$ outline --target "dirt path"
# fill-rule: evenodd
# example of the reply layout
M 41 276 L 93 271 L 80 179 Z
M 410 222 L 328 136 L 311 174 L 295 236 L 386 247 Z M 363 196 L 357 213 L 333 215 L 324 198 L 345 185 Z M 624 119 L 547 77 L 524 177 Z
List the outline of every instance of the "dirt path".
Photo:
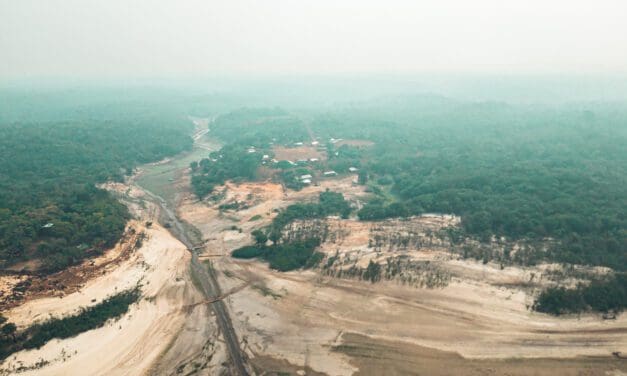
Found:
M 199 261 L 197 249 L 203 249 L 200 245 L 193 241 L 193 229 L 190 224 L 184 224 L 169 206 L 167 201 L 161 197 L 149 191 L 144 187 L 139 187 L 147 194 L 147 198 L 151 200 L 155 205 L 159 206 L 161 214 L 160 220 L 163 224 L 168 223 L 170 232 L 184 244 L 191 253 L 190 268 L 193 278 L 197 281 L 206 301 L 211 302 L 212 309 L 216 316 L 216 320 L 226 343 L 229 355 L 232 365 L 232 374 L 245 375 L 249 374 L 245 364 L 245 357 L 240 348 L 238 339 L 230 319 L 228 311 L 222 299 L 218 299 L 222 294 L 220 286 L 216 278 L 214 270 L 210 262 L 204 265 Z M 194 137 L 194 141 L 197 142 L 201 137 Z

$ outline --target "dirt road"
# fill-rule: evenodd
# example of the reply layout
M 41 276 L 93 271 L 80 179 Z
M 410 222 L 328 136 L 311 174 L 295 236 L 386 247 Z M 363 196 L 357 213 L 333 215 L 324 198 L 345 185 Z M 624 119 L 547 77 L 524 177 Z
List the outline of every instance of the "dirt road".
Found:
M 232 364 L 234 372 L 239 375 L 248 375 L 249 373 L 245 365 L 245 357 L 240 348 L 238 339 L 234 329 L 226 307 L 222 300 L 215 299 L 223 294 L 215 276 L 215 272 L 210 263 L 205 266 L 199 261 L 197 251 L 200 247 L 192 241 L 193 237 L 190 233 L 191 229 L 189 224 L 182 223 L 168 204 L 163 198 L 151 192 L 144 187 L 140 188 L 147 193 L 149 199 L 161 208 L 161 216 L 160 220 L 164 225 L 168 224 L 169 229 L 172 234 L 188 248 L 192 255 L 190 263 L 190 268 L 194 278 L 198 281 L 203 293 L 207 300 L 213 301 L 211 304 L 212 308 L 216 315 L 218 325 L 224 337 Z M 194 138 L 196 142 L 199 139 Z

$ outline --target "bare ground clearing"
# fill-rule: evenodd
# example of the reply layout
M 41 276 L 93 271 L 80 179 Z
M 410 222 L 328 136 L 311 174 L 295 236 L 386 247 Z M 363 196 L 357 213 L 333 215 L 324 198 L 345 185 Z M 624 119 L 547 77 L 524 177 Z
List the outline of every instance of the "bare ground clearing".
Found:
M 275 155 L 275 159 L 280 160 L 288 160 L 292 161 L 303 160 L 308 160 L 312 158 L 315 158 L 319 160 L 323 160 L 326 159 L 326 153 L 319 151 L 316 147 L 312 146 L 284 147 L 285 146 L 276 146 L 272 148 Z
M 420 346 L 370 338 L 365 336 L 347 333 L 342 336 L 343 340 L 342 344 L 334 348 L 334 350 L 351 356 L 351 363 L 356 365 L 360 370 L 355 375 L 435 375 L 474 375 L 478 376 L 489 375 L 536 375 L 540 376 L 565 375 L 617 375 L 627 371 L 627 363 L 618 359 L 608 359 L 604 357 L 582 357 L 569 359 L 539 358 L 530 361 L 523 359 L 486 359 L 468 360 L 453 352 L 442 351 Z

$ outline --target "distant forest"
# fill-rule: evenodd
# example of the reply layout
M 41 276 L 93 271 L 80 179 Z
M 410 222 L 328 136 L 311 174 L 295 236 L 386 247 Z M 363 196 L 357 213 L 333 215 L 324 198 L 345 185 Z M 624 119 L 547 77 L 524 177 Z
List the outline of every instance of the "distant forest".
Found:
M 126 208 L 106 192 L 97 188 L 95 184 L 111 180 L 119 181 L 139 164 L 157 160 L 191 148 L 191 123 L 182 116 L 174 116 L 172 111 L 157 110 L 158 106 L 120 102 L 112 98 L 80 105 L 86 101 L 80 96 L 69 95 L 65 100 L 50 96 L 31 96 L 24 94 L 18 98 L 11 96 L 3 99 L 16 102 L 13 108 L 5 108 L 0 118 L 0 267 L 4 269 L 25 261 L 31 261 L 30 268 L 40 272 L 53 272 L 76 263 L 113 245 L 121 235 L 129 216 Z

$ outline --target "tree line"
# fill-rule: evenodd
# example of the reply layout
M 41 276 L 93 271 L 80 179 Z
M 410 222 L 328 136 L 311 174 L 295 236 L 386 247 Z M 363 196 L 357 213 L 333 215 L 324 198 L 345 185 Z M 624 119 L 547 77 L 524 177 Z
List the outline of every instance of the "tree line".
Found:
M 40 348 L 53 338 L 63 339 L 75 336 L 86 331 L 102 327 L 107 321 L 120 317 L 127 312 L 130 306 L 138 300 L 141 294 L 139 287 L 117 293 L 107 298 L 94 306 L 84 308 L 77 314 L 61 318 L 52 318 L 44 322 L 35 324 L 23 330 L 18 332 L 15 324 L 7 322 L 5 317 L 0 316 L 0 335 L 0 360 L 4 359 L 13 353 L 23 350 Z

